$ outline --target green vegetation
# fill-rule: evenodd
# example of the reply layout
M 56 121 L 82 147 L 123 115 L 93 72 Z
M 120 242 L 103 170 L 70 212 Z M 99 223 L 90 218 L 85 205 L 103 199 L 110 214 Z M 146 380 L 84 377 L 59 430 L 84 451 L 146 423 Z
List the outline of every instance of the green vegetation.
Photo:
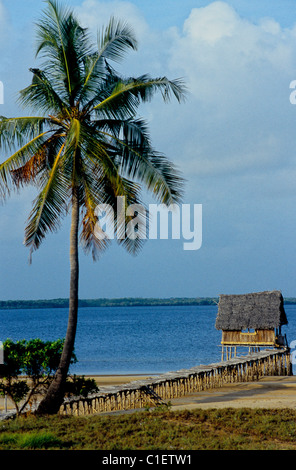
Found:
M 198 297 L 196 298 L 117 298 L 111 299 L 107 298 L 95 299 L 79 299 L 79 308 L 88 307 L 122 307 L 133 306 L 137 307 L 144 306 L 189 306 L 218 305 L 219 297 Z M 38 300 L 12 300 L 0 301 L 0 310 L 21 309 L 35 309 L 58 308 L 68 308 L 69 304 L 69 299 L 63 298 L 58 299 Z M 296 298 L 284 298 L 284 305 L 296 305 Z
M 292 297 L 294 298 L 284 298 L 284 304 L 287 305 L 292 305 L 296 304 L 296 298 Z
M 14 420 L 3 422 L 0 429 L 0 450 L 25 449 L 60 449 L 83 450 L 234 450 L 296 450 L 296 411 L 288 409 L 226 409 L 216 410 L 170 411 L 147 411 L 110 416 L 73 417 L 53 416 L 45 418 L 32 416 L 18 418 Z
M 60 339 L 53 341 L 43 341 L 39 339 L 21 340 L 14 342 L 8 338 L 3 344 L 4 356 L 4 363 L 1 367 L 0 395 L 8 397 L 14 404 L 17 414 L 20 415 L 27 405 L 32 405 L 35 401 L 46 393 L 58 367 L 63 347 L 64 340 Z M 95 381 L 74 375 L 73 377 L 68 377 L 65 388 L 67 396 L 72 395 L 78 395 L 87 396 L 88 393 L 92 393 L 98 391 Z M 71 358 L 71 363 L 78 362 L 73 350 Z
M 53 434 L 49 433 L 41 433 L 41 434 L 32 432 L 34 433 L 26 433 L 16 434 L 18 433 L 11 434 L 7 434 L 3 433 L 0 437 L 0 448 L 17 449 L 21 450 L 24 449 L 44 449 L 53 448 L 57 449 L 63 446 L 63 442 L 56 438 Z
M 185 97 L 185 88 L 182 79 L 170 80 L 164 76 L 153 78 L 146 74 L 135 77 L 125 76 L 115 70 L 114 65 L 123 59 L 128 51 L 137 50 L 137 41 L 131 28 L 124 22 L 111 18 L 107 26 L 98 32 L 96 40 L 91 37 L 90 31 L 82 26 L 71 8 L 59 4 L 56 0 L 46 0 L 47 7 L 36 25 L 36 53 L 41 68 L 30 68 L 33 82 L 19 93 L 19 101 L 28 112 L 25 117 L 0 117 L 0 147 L 10 155 L 0 166 L 0 200 L 4 201 L 12 192 L 28 185 L 33 185 L 38 191 L 26 224 L 24 242 L 31 254 L 38 249 L 48 233 L 56 231 L 67 214 L 71 212 L 70 245 L 70 284 L 68 325 L 59 366 L 45 397 L 40 403 L 38 410 L 40 414 L 57 413 L 63 398 L 63 391 L 75 342 L 77 322 L 79 271 L 79 241 L 87 254 L 91 253 L 95 261 L 111 241 L 98 222 L 97 205 L 108 204 L 107 217 L 114 227 L 115 238 L 127 251 L 136 254 L 143 244 L 143 225 L 131 231 L 131 226 L 134 219 L 132 215 L 122 216 L 131 205 L 142 203 L 141 191 L 145 190 L 152 194 L 157 201 L 168 206 L 182 201 L 184 181 L 175 165 L 152 147 L 147 123 L 137 115 L 140 104 L 149 102 L 158 91 L 166 103 L 173 97 L 180 103 Z
M 79 299 L 79 307 L 103 307 L 126 306 L 175 306 L 198 305 L 217 305 L 219 298 L 202 297 L 200 298 L 170 298 L 166 299 L 158 298 L 120 298 L 110 299 L 106 298 L 96 299 Z M 33 309 L 56 308 L 68 308 L 69 304 L 69 299 L 50 299 L 48 300 L 14 300 L 0 301 L 0 309 Z
M 4 310 L 15 309 L 32 309 L 55 308 L 69 308 L 69 299 L 54 299 L 52 300 L 14 300 L 0 301 L 0 309 L 6 309 Z

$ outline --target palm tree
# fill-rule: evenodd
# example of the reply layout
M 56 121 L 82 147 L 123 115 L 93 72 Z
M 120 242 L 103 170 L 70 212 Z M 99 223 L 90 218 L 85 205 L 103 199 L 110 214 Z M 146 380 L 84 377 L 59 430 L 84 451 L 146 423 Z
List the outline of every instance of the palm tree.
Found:
M 38 249 L 47 232 L 57 230 L 63 217 L 71 210 L 70 250 L 70 282 L 68 326 L 59 367 L 46 396 L 39 405 L 38 414 L 52 414 L 57 412 L 65 395 L 63 390 L 75 341 L 78 309 L 78 286 L 79 270 L 78 247 L 80 241 L 86 252 L 91 251 L 94 259 L 108 246 L 109 239 L 95 235 L 97 226 L 96 207 L 101 203 L 109 204 L 116 211 L 117 196 L 123 196 L 126 206 L 140 202 L 140 190 L 143 186 L 161 202 L 167 204 L 181 202 L 183 179 L 171 162 L 152 148 L 146 123 L 135 115 L 140 104 L 148 101 L 159 90 L 166 102 L 174 95 L 179 102 L 185 97 L 185 89 L 181 80 L 170 81 L 165 77 L 155 78 L 145 75 L 135 78 L 125 78 L 119 75 L 109 63 L 119 61 L 128 49 L 136 49 L 137 42 L 129 26 L 112 18 L 107 26 L 98 36 L 98 45 L 94 47 L 88 30 L 81 27 L 73 12 L 67 8 L 61 6 L 54 0 L 47 0 L 47 8 L 37 26 L 37 55 L 43 59 L 41 68 L 30 69 L 33 75 L 32 84 L 20 92 L 20 104 L 33 109 L 37 116 L 9 118 L 0 117 L 0 146 L 13 154 L 0 165 L 0 194 L 3 201 L 14 190 L 31 183 L 39 189 L 25 228 L 25 245 L 30 247 L 30 253 Z M 132 239 L 121 235 L 116 238 L 130 251 L 136 253 L 141 246 L 141 238 Z M 118 223 L 118 215 L 115 219 L 115 229 L 122 232 L 122 224 Z

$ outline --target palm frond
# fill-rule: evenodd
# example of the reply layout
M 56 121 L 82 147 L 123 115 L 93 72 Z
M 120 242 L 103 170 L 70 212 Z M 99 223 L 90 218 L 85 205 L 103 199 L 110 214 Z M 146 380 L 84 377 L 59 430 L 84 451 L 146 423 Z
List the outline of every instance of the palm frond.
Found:
M 76 98 L 78 99 L 80 90 L 84 82 L 84 76 L 82 68 L 86 58 L 92 51 L 92 46 L 89 40 L 89 35 L 86 29 L 82 28 L 73 14 L 73 12 L 66 8 L 61 8 L 55 0 L 48 0 L 48 10 L 45 12 L 44 17 L 37 25 L 37 36 L 38 38 L 36 55 L 43 54 L 46 60 L 44 68 L 48 75 L 54 78 L 61 95 L 64 89 L 64 95 L 68 97 L 68 103 L 72 106 Z
M 137 48 L 137 42 L 133 32 L 127 24 L 112 18 L 107 26 L 99 32 L 97 48 L 91 43 L 88 30 L 81 27 L 72 10 L 60 6 L 56 0 L 46 0 L 47 8 L 41 20 L 37 25 L 37 54 L 45 59 L 41 69 L 31 69 L 33 76 L 32 83 L 20 92 L 20 101 L 23 105 L 38 109 L 49 117 L 0 118 L 0 148 L 8 149 L 14 153 L 0 165 L 0 195 L 4 198 L 12 188 L 18 188 L 24 184 L 33 183 L 39 187 L 39 193 L 33 204 L 25 231 L 25 245 L 31 248 L 31 252 L 39 247 L 47 232 L 57 230 L 71 200 L 73 188 L 78 190 L 78 202 L 82 219 L 81 242 L 86 251 L 91 251 L 95 259 L 108 245 L 108 240 L 95 237 L 97 223 L 96 208 L 101 204 L 108 204 L 113 210 L 116 239 L 129 251 L 135 254 L 145 241 L 145 228 L 148 220 L 146 211 L 138 210 L 138 217 L 126 211 L 142 207 L 140 192 L 142 185 L 162 203 L 169 204 L 181 201 L 183 180 L 179 172 L 167 158 L 154 150 L 151 144 L 147 122 L 136 117 L 140 104 L 151 100 L 155 93 L 160 92 L 165 102 L 175 97 L 179 103 L 185 98 L 186 90 L 182 79 L 170 80 L 165 77 L 155 78 L 145 75 L 134 78 L 122 78 L 109 63 L 120 61 L 126 52 Z M 124 222 L 118 204 L 118 198 L 124 201 Z
M 124 55 L 128 49 L 137 50 L 137 40 L 131 27 L 126 23 L 111 16 L 109 23 L 105 29 L 104 27 L 98 35 L 98 42 L 99 56 L 108 59 L 112 60 L 116 62 L 121 61 Z
M 67 211 L 67 202 L 70 196 L 73 183 L 78 177 L 77 173 L 78 171 L 76 161 L 74 156 L 79 146 L 79 140 L 80 126 L 78 121 L 74 119 L 66 137 L 60 145 L 60 148 L 53 159 L 52 153 L 55 148 L 51 147 L 51 153 L 50 157 L 53 161 L 45 173 L 41 175 L 41 190 L 34 202 L 32 210 L 29 216 L 28 223 L 25 230 L 25 245 L 31 247 L 31 253 L 38 249 L 43 239 L 48 231 L 56 231 L 60 225 L 60 219 L 66 215 Z M 59 136 L 56 142 L 60 142 Z
M 49 171 L 53 163 L 52 158 L 53 154 L 56 154 L 62 143 L 62 139 L 59 133 L 54 133 L 37 147 L 36 151 L 28 161 L 22 166 L 10 171 L 13 182 L 16 186 L 18 188 L 27 184 L 33 183 L 37 186 L 39 185 L 39 181 L 43 178 L 43 173 Z
M 29 106 L 35 109 L 39 109 L 42 111 L 49 113 L 58 113 L 62 111 L 66 108 L 66 104 L 61 98 L 59 94 L 57 93 L 44 72 L 38 69 L 31 69 L 30 70 L 33 74 L 32 84 L 24 89 L 20 91 L 20 95 L 19 100 L 20 104 L 26 107 Z
M 122 190 L 121 185 L 121 181 L 118 166 L 112 156 L 112 152 L 109 140 L 105 139 L 104 135 L 96 134 L 93 128 L 84 124 L 81 128 L 83 158 L 87 160 L 90 167 L 99 169 L 101 175 L 102 173 L 109 180 L 115 191 L 119 192 Z
M 81 204 L 83 213 L 82 224 L 82 228 L 80 237 L 80 241 L 86 254 L 91 251 L 92 255 L 94 261 L 98 259 L 99 255 L 106 249 L 110 242 L 109 238 L 98 236 L 98 230 L 96 210 L 100 200 L 100 196 L 96 190 L 94 192 L 93 184 L 94 178 L 89 178 L 86 171 L 84 172 L 84 176 L 80 193 L 82 193 L 82 199 Z
M 68 9 L 61 9 L 55 0 L 47 0 L 48 8 L 44 13 L 42 20 L 37 25 L 37 40 L 36 57 L 42 52 L 45 54 L 64 76 L 67 82 L 68 90 L 71 94 L 71 84 L 69 68 L 67 60 L 62 27 L 61 25 L 64 20 L 65 22 L 71 13 Z
M 155 152 L 151 145 L 146 124 L 143 120 L 128 120 L 121 123 L 122 129 L 122 136 L 118 138 L 118 130 L 119 122 L 117 122 L 117 134 L 101 130 L 100 133 L 108 136 L 113 143 L 115 149 L 117 162 L 119 166 L 119 173 L 144 184 L 149 192 L 150 190 L 159 201 L 166 204 L 179 203 L 182 199 L 182 189 L 184 180 L 177 168 L 162 154 Z M 102 121 L 106 127 L 107 122 L 110 125 L 112 121 Z
M 157 153 L 151 149 L 147 152 L 140 152 L 129 146 L 124 144 L 125 158 L 122 159 L 122 173 L 137 180 L 144 184 L 147 190 L 153 194 L 158 201 L 168 205 L 172 203 L 180 203 L 182 199 L 183 195 L 182 189 L 184 184 L 184 180 L 180 172 L 163 154 Z
M 115 223 L 117 239 L 118 243 L 126 249 L 131 254 L 136 255 L 142 248 L 146 240 L 148 223 L 149 221 L 149 214 L 140 198 L 140 192 L 141 186 L 126 178 L 123 178 L 125 188 L 127 189 L 123 200 L 125 204 L 122 212 L 124 212 L 124 218 L 123 213 L 115 211 Z
M 131 28 L 126 24 L 112 17 L 109 22 L 109 24 L 98 33 L 98 51 L 92 54 L 89 54 L 84 64 L 85 66 L 85 79 L 80 98 L 83 100 L 88 96 L 88 100 L 92 99 L 97 94 L 102 82 L 109 73 L 109 72 L 106 60 L 112 60 L 117 62 L 122 59 L 125 53 L 129 49 L 137 50 L 137 41 Z
M 146 229 L 148 222 L 148 211 L 143 214 L 140 210 L 137 218 L 141 220 L 135 230 L 132 225 L 134 221 L 134 214 L 128 214 L 128 210 L 138 207 L 141 203 L 141 210 L 143 206 L 140 199 L 140 186 L 135 183 L 130 181 L 125 178 L 121 178 L 121 190 L 120 197 L 108 178 L 104 175 L 100 178 L 86 178 L 87 171 L 84 171 L 83 186 L 82 190 L 83 194 L 83 199 L 81 204 L 84 215 L 82 222 L 81 241 L 83 247 L 86 253 L 91 251 L 93 259 L 97 260 L 101 254 L 109 245 L 111 241 L 100 226 L 98 218 L 98 209 L 103 206 L 107 211 L 104 217 L 104 221 L 112 225 L 112 229 L 114 232 L 114 237 L 129 253 L 136 254 L 142 246 L 146 238 Z M 119 199 L 123 202 L 120 208 Z M 133 238 L 132 234 L 137 234 Z
M 27 141 L 32 139 L 36 136 L 42 134 L 44 129 L 45 125 L 49 123 L 49 119 L 45 117 L 32 116 L 28 117 L 22 117 L 8 118 L 0 115 L 0 148 L 11 151 L 13 149 L 18 145 L 20 146 L 25 144 Z
M 15 178 L 16 174 L 15 172 L 21 167 L 27 166 L 29 161 L 35 156 L 35 168 L 37 171 L 37 161 L 36 159 L 39 154 L 41 148 L 44 143 L 44 138 L 48 132 L 48 130 L 38 135 L 24 145 L 19 149 L 4 162 L 0 166 L 0 194 L 1 198 L 5 199 L 6 195 L 9 195 L 14 185 L 16 190 L 19 185 L 19 179 Z M 23 178 L 22 182 L 25 183 L 26 182 Z M 31 173 L 32 178 L 34 173 Z
M 25 235 L 24 244 L 29 247 L 31 247 L 31 253 L 37 249 L 48 231 L 55 231 L 60 225 L 60 219 L 66 212 L 66 202 L 69 195 L 69 183 L 65 178 L 63 173 L 61 170 L 61 162 L 63 157 L 63 153 L 65 145 L 63 144 L 60 149 L 58 154 L 55 159 L 54 165 L 49 173 L 49 177 L 44 179 L 44 185 L 34 202 L 32 210 L 29 216 L 28 223 L 25 230 Z
M 72 181 L 72 186 L 78 186 L 81 175 L 80 166 L 80 149 L 82 144 L 81 129 L 81 125 L 80 121 L 76 119 L 72 119 L 67 134 L 65 141 L 64 161 L 63 166 L 63 171 L 66 178 Z
M 149 102 L 156 92 L 160 91 L 163 97 L 163 98 L 167 103 L 173 94 L 180 103 L 185 98 L 186 90 L 181 79 L 171 81 L 165 77 L 153 79 L 146 75 L 133 79 L 121 80 L 119 79 L 111 91 L 107 88 L 105 98 L 103 89 L 98 97 L 101 101 L 95 105 L 93 109 L 105 114 L 108 117 L 114 117 L 120 115 L 125 118 L 134 117 L 141 102 Z

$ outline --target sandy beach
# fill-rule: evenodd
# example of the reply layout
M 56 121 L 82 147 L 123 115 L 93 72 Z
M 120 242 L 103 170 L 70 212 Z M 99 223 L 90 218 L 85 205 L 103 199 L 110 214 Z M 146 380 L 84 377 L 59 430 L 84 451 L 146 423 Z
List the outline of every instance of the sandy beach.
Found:
M 240 408 L 289 408 L 296 409 L 296 377 L 280 377 L 265 377 L 256 382 L 228 384 L 220 388 L 200 392 L 177 399 L 173 399 L 173 409 L 191 409 L 198 408 L 202 409 L 217 408 L 227 408 L 225 407 Z
M 254 382 L 250 382 L 227 384 L 222 387 L 194 393 L 188 395 L 184 397 L 171 400 L 172 410 L 201 408 L 199 409 L 232 407 L 239 408 L 243 407 L 258 408 L 289 408 L 296 409 L 296 376 L 275 376 L 273 377 L 264 377 L 258 381 Z M 96 381 L 98 386 L 117 385 L 152 376 L 145 375 L 129 376 L 109 376 L 92 376 Z
M 296 376 L 276 376 L 272 377 L 263 377 L 259 381 L 228 384 L 218 388 L 189 394 L 183 397 L 170 400 L 172 410 L 224 408 L 228 407 L 237 408 L 264 408 L 268 409 L 275 408 L 287 408 L 296 409 Z M 150 375 L 86 375 L 87 378 L 94 378 L 99 387 L 114 386 L 153 377 Z M 0 398 L 0 411 L 4 411 L 4 399 Z M 12 404 L 8 402 L 8 409 L 12 409 Z
M 133 375 L 85 375 L 86 379 L 87 378 L 95 379 L 96 383 L 97 383 L 98 387 L 103 386 L 112 386 L 119 385 L 139 380 L 148 378 L 153 376 L 148 374 L 144 375 L 145 374 L 135 374 Z

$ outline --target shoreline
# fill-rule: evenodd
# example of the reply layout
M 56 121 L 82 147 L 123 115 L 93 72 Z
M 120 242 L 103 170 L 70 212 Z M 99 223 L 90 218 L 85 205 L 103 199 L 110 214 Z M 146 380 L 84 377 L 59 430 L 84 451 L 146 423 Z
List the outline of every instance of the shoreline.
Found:
M 170 400 L 171 409 L 176 411 L 200 409 L 239 408 L 255 408 L 268 409 L 287 408 L 296 410 L 296 404 L 295 400 L 296 392 L 296 375 L 290 376 L 267 376 L 263 377 L 257 381 L 232 383 L 211 389 L 189 393 L 182 397 L 178 398 L 174 398 Z M 96 379 L 98 386 L 119 385 L 143 378 L 152 377 L 143 373 L 139 375 L 124 375 L 120 376 L 116 375 L 88 376 Z
M 79 375 L 87 377 L 87 378 L 92 377 L 136 377 L 157 376 L 162 374 L 160 373 L 114 373 L 106 374 L 92 373 L 89 373 L 85 374 L 77 374 L 75 375 Z
M 151 377 L 157 376 L 160 374 L 142 374 L 138 373 L 138 374 L 85 374 L 78 374 L 80 375 L 84 375 L 85 378 L 90 379 L 94 379 L 99 387 L 101 386 L 118 385 L 129 383 L 141 379 L 145 379 Z
M 174 398 L 170 400 L 170 406 L 172 411 L 176 411 L 200 409 L 239 408 L 283 409 L 284 408 L 296 410 L 296 404 L 295 400 L 296 392 L 296 376 L 265 376 L 257 381 L 251 382 L 241 382 L 228 384 L 215 388 L 202 391 L 193 392 L 179 398 Z M 151 377 L 149 374 L 113 375 L 84 375 L 88 378 L 94 378 L 98 386 L 105 387 L 121 385 L 134 381 Z M 4 413 L 4 398 L 0 397 L 0 415 Z M 7 407 L 8 411 L 14 408 L 8 399 Z

